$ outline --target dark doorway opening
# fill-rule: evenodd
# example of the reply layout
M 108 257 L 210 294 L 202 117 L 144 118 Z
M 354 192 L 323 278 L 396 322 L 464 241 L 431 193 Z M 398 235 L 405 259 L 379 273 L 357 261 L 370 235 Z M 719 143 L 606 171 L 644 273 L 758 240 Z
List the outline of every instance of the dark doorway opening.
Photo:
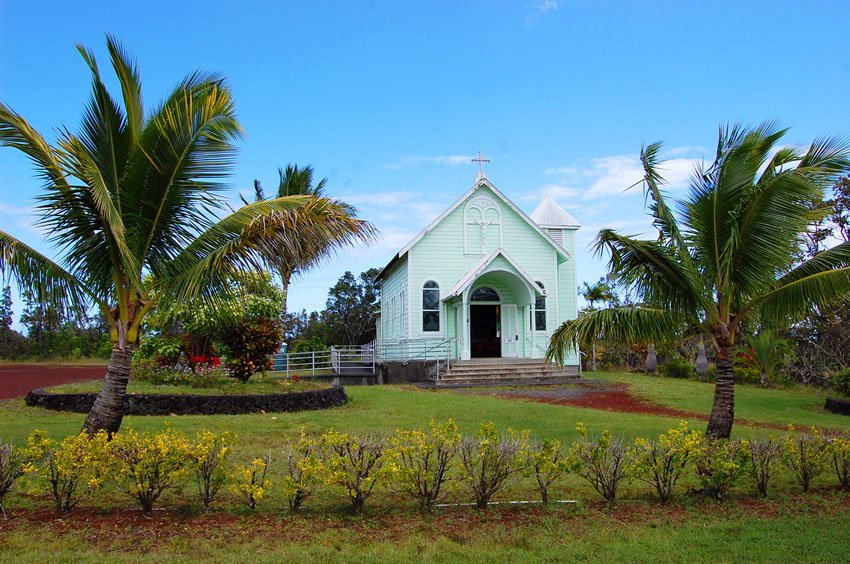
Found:
M 501 357 L 500 310 L 500 305 L 471 305 L 470 327 L 471 337 L 471 357 L 475 358 L 492 357 Z

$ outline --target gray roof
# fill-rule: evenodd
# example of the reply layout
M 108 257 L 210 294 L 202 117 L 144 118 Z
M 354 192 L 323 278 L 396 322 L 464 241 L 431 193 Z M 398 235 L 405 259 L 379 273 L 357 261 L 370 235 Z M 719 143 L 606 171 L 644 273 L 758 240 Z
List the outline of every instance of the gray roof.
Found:
M 552 199 L 546 195 L 531 215 L 531 219 L 537 224 L 543 227 L 555 227 L 576 229 L 581 226 L 574 218 Z

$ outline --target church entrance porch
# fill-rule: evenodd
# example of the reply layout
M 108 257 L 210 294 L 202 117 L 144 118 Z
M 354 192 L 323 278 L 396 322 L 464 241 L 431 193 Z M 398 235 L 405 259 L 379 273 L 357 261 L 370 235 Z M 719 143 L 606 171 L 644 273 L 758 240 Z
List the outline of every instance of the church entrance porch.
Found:
M 471 357 L 476 358 L 502 357 L 501 342 L 501 306 L 488 304 L 484 305 L 475 304 L 470 306 L 470 331 Z

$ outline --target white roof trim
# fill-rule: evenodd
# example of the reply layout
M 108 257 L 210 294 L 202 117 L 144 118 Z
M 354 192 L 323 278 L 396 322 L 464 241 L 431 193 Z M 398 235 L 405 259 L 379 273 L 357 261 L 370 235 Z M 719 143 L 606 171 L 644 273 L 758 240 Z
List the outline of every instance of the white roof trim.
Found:
M 470 270 L 465 273 L 449 292 L 442 299 L 442 301 L 451 299 L 461 294 L 478 278 L 485 273 L 486 268 L 500 255 L 515 269 L 517 274 L 523 279 L 526 284 L 534 289 L 535 294 L 542 297 L 546 295 L 544 290 L 540 288 L 534 280 L 502 249 L 497 249 L 489 255 L 479 260 Z
M 559 204 L 546 195 L 534 211 L 531 216 L 532 221 L 544 228 L 550 227 L 555 228 L 577 229 L 581 227 L 579 223 L 565 210 Z
M 545 231 L 523 212 L 518 208 L 487 179 L 485 178 L 476 182 L 474 186 L 438 217 L 400 250 L 397 255 L 400 259 L 405 253 L 435 227 L 471 195 L 484 184 L 507 205 L 523 219 L 555 249 L 557 253 L 566 259 L 572 259 L 571 254 L 553 240 Z

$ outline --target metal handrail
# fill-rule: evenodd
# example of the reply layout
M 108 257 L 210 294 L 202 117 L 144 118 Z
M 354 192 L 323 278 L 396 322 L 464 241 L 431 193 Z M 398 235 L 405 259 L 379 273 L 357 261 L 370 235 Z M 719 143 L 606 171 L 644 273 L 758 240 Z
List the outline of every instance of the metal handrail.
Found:
M 424 355 L 424 360 L 428 359 L 428 353 L 441 348 L 443 349 L 444 359 L 446 367 L 446 371 L 450 369 L 451 355 L 451 345 L 457 338 L 455 337 L 443 339 L 443 340 L 429 347 L 428 346 L 421 352 L 413 356 L 402 362 L 402 364 L 406 366 L 411 361 Z M 436 364 L 436 370 L 435 379 L 440 381 L 442 374 L 440 365 L 441 359 L 440 355 L 435 358 Z

